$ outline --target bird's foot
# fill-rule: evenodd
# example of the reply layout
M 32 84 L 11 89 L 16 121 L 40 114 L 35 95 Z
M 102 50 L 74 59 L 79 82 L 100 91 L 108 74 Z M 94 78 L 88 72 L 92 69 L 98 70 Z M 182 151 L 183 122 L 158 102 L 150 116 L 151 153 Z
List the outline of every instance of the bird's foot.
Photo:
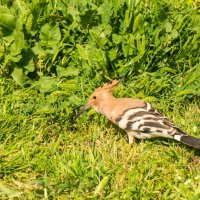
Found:
M 128 136 L 129 144 L 134 144 L 135 142 L 135 138 L 133 134 L 132 133 L 128 133 Z

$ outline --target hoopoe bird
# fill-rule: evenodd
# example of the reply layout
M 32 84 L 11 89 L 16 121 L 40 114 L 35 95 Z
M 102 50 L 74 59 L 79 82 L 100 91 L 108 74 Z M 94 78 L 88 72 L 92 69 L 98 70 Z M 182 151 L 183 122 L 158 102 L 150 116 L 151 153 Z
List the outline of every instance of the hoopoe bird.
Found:
M 92 107 L 98 112 L 104 115 L 111 121 L 119 127 L 127 132 L 128 134 L 129 143 L 131 144 L 135 142 L 135 138 L 142 139 L 158 137 L 172 138 L 194 148 L 200 149 L 200 140 L 187 134 L 171 122 L 164 116 L 159 113 L 156 109 L 151 106 L 151 104 L 139 99 L 125 98 L 115 98 L 112 94 L 113 88 L 119 84 L 119 80 L 114 80 L 110 82 L 103 85 L 103 86 L 96 89 L 89 98 L 88 102 L 80 111 L 77 116 L 77 118 L 88 108 Z

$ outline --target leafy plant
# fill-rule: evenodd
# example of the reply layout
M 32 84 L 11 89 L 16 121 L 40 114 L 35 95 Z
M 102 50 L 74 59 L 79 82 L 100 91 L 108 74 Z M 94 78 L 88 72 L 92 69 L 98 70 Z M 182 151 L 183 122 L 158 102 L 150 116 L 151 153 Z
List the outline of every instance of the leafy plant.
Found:
M 200 86 L 200 26 L 199 5 L 198 1 L 149 0 L 61 0 L 57 1 L 43 0 L 0 0 L 0 126 L 1 130 L 0 139 L 0 195 L 2 199 L 134 199 L 186 199 L 199 197 L 199 152 L 175 142 L 166 140 L 149 140 L 140 142 L 131 147 L 127 142 L 126 136 L 103 117 L 92 110 L 85 112 L 79 120 L 74 121 L 74 117 L 81 106 L 86 103 L 88 97 L 94 89 L 111 79 L 122 77 L 121 83 L 114 92 L 115 97 L 137 97 L 153 103 L 158 109 L 191 135 L 198 136 L 200 114 L 199 110 Z

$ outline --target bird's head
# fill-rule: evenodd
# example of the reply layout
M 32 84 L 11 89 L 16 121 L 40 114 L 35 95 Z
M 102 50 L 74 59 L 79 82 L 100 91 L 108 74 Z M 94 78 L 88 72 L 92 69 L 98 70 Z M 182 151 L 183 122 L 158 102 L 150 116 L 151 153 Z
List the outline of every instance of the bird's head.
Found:
M 107 99 L 105 98 L 112 97 L 112 92 L 115 86 L 117 86 L 119 84 L 120 80 L 116 80 L 116 79 L 111 81 L 107 83 L 106 83 L 102 86 L 98 88 L 93 92 L 89 98 L 88 102 L 87 103 L 79 112 L 76 117 L 77 118 L 87 109 L 91 107 L 98 108 L 102 103 L 103 102 Z

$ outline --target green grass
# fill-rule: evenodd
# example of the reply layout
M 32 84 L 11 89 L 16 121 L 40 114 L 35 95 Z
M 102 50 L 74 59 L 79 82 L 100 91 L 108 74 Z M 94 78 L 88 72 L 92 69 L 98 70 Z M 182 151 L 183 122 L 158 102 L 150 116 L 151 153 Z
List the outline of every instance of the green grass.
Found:
M 120 77 L 124 77 L 113 94 L 118 97 L 127 97 L 140 98 L 151 103 L 182 129 L 189 134 L 200 138 L 200 56 L 200 21 L 199 2 L 194 0 L 183 0 L 179 1 L 169 0 L 152 1 L 132 0 L 61 0 L 57 1 L 47 0 L 0 0 L 0 199 L 112 199 L 161 199 L 194 200 L 200 199 L 200 152 L 175 141 L 166 139 L 156 139 L 140 141 L 130 147 L 126 133 L 125 133 L 93 110 L 85 112 L 76 122 L 73 117 L 85 103 L 93 90 L 108 81 Z
M 1 89 L 1 111 L 0 126 L 1 131 L 0 140 L 0 152 L 1 156 L 0 165 L 0 193 L 1 199 L 111 199 L 200 199 L 200 152 L 175 141 L 166 139 L 156 139 L 140 141 L 133 145 L 129 145 L 126 133 L 114 126 L 99 114 L 93 114 L 89 117 L 86 111 L 81 119 L 76 122 L 69 127 L 63 122 L 52 118 L 52 113 L 45 112 L 41 113 L 35 112 L 29 115 L 23 110 L 30 106 L 33 111 L 37 107 L 36 100 L 35 105 L 31 107 L 31 102 L 35 100 L 34 91 L 25 89 L 16 91 L 10 87 L 13 95 L 5 94 L 6 90 Z M 166 115 L 183 129 L 193 136 L 199 137 L 200 120 L 200 110 L 198 104 L 192 103 L 183 107 L 176 105 L 174 110 L 169 110 L 160 104 Z M 9 90 L 8 84 L 2 88 Z M 39 97 L 38 102 L 44 100 Z M 23 102 L 19 102 L 23 97 Z

